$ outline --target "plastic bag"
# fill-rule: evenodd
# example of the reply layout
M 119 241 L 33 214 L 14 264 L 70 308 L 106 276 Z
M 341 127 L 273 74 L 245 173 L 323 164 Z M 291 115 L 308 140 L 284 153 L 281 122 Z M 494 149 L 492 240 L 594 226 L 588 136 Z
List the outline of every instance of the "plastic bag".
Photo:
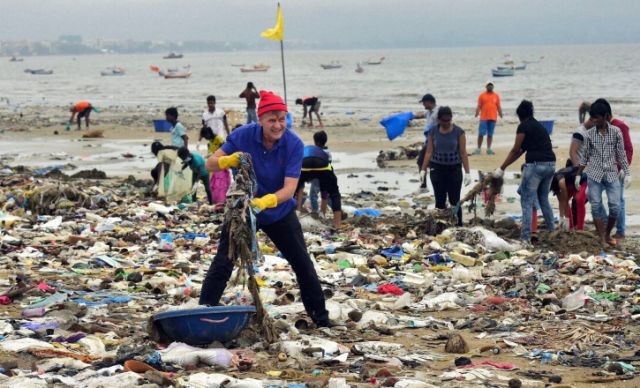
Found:
M 380 121 L 380 123 L 386 130 L 387 136 L 389 140 L 393 140 L 403 134 L 410 120 L 413 119 L 414 115 L 412 112 L 403 112 L 385 118 Z
M 174 238 L 173 233 L 161 233 L 160 232 L 158 245 L 160 250 L 168 252 L 173 251 L 174 247 Z
M 160 351 L 163 363 L 177 364 L 181 366 L 195 366 L 201 363 L 212 366 L 217 365 L 227 368 L 231 366 L 233 358 L 233 354 L 225 348 L 207 349 L 203 349 L 190 346 L 184 343 L 174 342 L 165 349 Z
M 172 150 L 163 150 L 158 155 L 159 160 L 170 163 L 169 171 L 165 171 L 164 163 L 162 164 L 159 179 L 158 197 L 165 198 L 166 202 L 175 202 L 179 201 L 185 196 L 191 194 L 192 184 L 192 172 L 190 168 L 182 169 L 182 160 L 178 158 L 176 152 Z M 171 154 L 165 151 L 173 151 Z
M 564 297 L 562 301 L 562 307 L 569 312 L 577 310 L 581 308 L 585 305 L 588 300 L 592 299 L 586 294 L 594 292 L 593 288 L 587 286 L 583 286 L 574 292 Z

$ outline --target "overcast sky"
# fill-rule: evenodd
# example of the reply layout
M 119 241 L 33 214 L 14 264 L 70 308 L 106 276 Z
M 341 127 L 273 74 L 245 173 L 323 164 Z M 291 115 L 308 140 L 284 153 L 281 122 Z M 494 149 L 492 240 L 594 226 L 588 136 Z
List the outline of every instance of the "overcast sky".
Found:
M 282 0 L 285 23 L 285 40 L 311 42 L 327 47 L 425 47 L 605 43 L 640 43 L 640 0 Z M 274 24 L 276 2 L 268 0 L 0 0 L 0 40 L 28 39 L 33 40 L 55 39 L 62 34 L 80 34 L 85 38 L 106 38 L 146 40 L 223 40 L 263 44 L 258 32 Z

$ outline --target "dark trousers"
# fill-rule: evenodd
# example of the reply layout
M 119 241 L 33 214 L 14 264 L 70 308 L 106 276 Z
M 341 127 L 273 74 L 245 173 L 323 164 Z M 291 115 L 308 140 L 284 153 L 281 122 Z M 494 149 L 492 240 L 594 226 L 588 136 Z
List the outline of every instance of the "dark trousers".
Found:
M 460 200 L 463 177 L 461 165 L 445 165 L 434 163 L 430 163 L 430 177 L 434 192 L 436 202 L 435 206 L 439 209 L 446 209 L 446 204 L 447 196 L 450 206 L 456 206 Z M 462 209 L 460 208 L 457 215 L 458 219 L 458 226 L 462 226 Z
M 307 312 L 313 321 L 317 323 L 326 323 L 328 319 L 328 313 L 325 307 L 325 299 L 315 269 L 307 251 L 301 226 L 294 210 L 282 219 L 272 224 L 259 226 L 267 235 L 290 264 L 297 278 L 303 304 Z M 222 295 L 233 270 L 233 263 L 228 259 L 229 241 L 229 229 L 226 223 L 222 229 L 220 241 L 217 252 L 204 280 L 199 303 L 203 305 L 217 305 Z
M 320 171 L 302 171 L 298 183 L 297 191 L 304 188 L 305 183 L 318 178 L 321 192 L 325 192 L 329 195 L 331 207 L 334 212 L 341 211 L 341 194 L 340 194 L 336 176 L 333 170 L 324 170 Z
M 193 174 L 192 175 L 192 186 L 195 185 L 198 180 L 202 182 L 205 188 L 206 195 L 208 200 L 209 205 L 213 204 L 212 198 L 212 194 L 210 186 L 210 178 L 207 172 L 207 174 L 198 175 L 199 171 L 193 171 L 192 169 Z M 196 197 L 194 194 L 192 199 L 195 203 Z

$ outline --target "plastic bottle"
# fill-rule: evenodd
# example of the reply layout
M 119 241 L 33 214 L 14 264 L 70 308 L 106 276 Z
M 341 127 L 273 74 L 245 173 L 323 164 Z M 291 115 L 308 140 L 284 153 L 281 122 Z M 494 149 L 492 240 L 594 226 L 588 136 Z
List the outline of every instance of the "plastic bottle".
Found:
M 467 266 L 471 266 L 475 265 L 476 261 L 476 259 L 472 257 L 468 256 L 455 252 L 449 252 L 449 257 L 454 261 L 460 264 Z

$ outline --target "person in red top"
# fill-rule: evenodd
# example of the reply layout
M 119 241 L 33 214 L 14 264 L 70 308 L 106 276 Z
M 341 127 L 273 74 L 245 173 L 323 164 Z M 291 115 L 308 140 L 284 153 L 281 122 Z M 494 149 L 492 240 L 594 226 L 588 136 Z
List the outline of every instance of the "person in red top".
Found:
M 487 135 L 487 154 L 491 155 L 495 154 L 491 148 L 494 131 L 498 116 L 503 117 L 501 106 L 500 97 L 497 93 L 494 92 L 494 85 L 492 81 L 488 81 L 486 85 L 486 91 L 479 95 L 475 116 L 480 118 L 478 133 L 477 148 L 473 154 L 478 155 L 480 154 L 484 136 Z
M 86 101 L 79 101 L 70 108 L 71 116 L 65 130 L 69 130 L 73 122 L 75 116 L 77 115 L 77 122 L 78 130 L 81 130 L 81 120 L 84 116 L 85 120 L 86 127 L 88 130 L 90 123 L 90 114 L 92 110 L 97 110 L 97 108 L 94 108 L 90 102 Z
M 630 130 L 626 123 L 617 118 L 613 118 L 610 104 L 606 99 L 600 98 L 595 101 L 595 103 L 602 103 L 607 106 L 609 115 L 609 121 L 611 125 L 619 128 L 622 134 L 626 158 L 629 165 L 631 165 L 633 154 L 633 146 L 630 135 Z M 624 183 L 621 186 L 621 195 L 619 212 L 616 224 L 616 232 L 613 238 L 617 240 L 623 240 L 625 237 L 625 211 L 624 188 Z M 618 171 L 622 168 L 618 165 Z

